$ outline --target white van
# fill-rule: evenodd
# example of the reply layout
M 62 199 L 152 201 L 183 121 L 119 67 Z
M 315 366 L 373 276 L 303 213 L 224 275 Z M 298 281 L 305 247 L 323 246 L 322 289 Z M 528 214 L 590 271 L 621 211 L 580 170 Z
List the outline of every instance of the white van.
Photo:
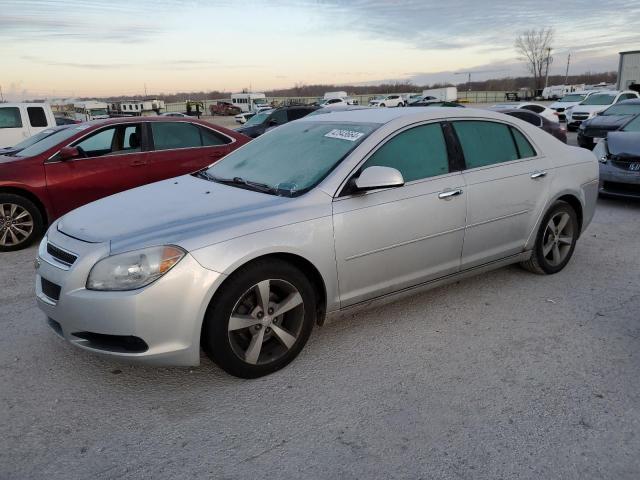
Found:
M 45 103 L 0 103 L 0 148 L 10 147 L 35 134 L 47 128 L 56 127 L 56 123 L 53 113 L 49 104 Z
M 82 122 L 99 119 L 109 119 L 108 108 L 108 104 L 104 102 L 94 101 L 85 101 L 83 102 L 74 102 L 73 105 L 74 119 Z
M 264 93 L 232 93 L 231 97 L 231 101 L 233 105 L 241 109 L 242 112 L 256 112 L 269 106 Z

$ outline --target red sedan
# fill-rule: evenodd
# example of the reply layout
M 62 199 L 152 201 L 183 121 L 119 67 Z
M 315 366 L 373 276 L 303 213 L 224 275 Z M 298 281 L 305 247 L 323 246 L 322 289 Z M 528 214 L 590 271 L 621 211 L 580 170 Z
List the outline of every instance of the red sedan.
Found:
M 214 126 L 206 122 L 188 118 L 154 117 L 130 117 L 89 122 L 72 126 L 59 131 L 12 155 L 0 155 L 0 251 L 18 250 L 29 245 L 41 234 L 47 225 L 70 210 L 103 197 L 139 186 L 199 170 L 215 162 L 233 150 L 248 142 L 250 138 L 225 128 Z

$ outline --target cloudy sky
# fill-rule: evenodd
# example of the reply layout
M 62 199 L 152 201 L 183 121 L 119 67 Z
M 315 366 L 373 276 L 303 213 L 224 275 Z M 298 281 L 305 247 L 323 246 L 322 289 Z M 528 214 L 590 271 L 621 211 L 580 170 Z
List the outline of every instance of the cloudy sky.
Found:
M 445 80 L 463 82 L 467 77 L 453 75 L 459 71 L 477 71 L 473 78 L 482 79 L 525 74 L 524 65 L 517 60 L 513 46 L 515 35 L 527 28 L 550 26 L 556 28 L 555 57 L 550 73 L 564 73 L 568 52 L 572 54 L 572 72 L 615 70 L 619 51 L 640 48 L 640 0 L 539 0 L 535 1 L 425 0 L 390 1 L 378 0 L 272 0 L 268 1 L 194 0 L 0 0 L 0 85 L 6 98 L 130 95 L 147 92 L 253 89 L 257 91 L 303 83 L 376 83 L 389 80 L 411 80 L 419 84 Z

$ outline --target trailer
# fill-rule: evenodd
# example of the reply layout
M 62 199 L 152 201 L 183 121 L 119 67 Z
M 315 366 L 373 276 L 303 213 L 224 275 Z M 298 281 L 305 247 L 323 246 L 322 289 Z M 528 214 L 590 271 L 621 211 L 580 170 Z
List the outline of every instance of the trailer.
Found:
M 632 90 L 640 92 L 640 50 L 620 52 L 617 87 L 618 90 Z
M 452 102 L 457 100 L 457 87 L 444 87 L 442 88 L 430 89 L 422 91 L 423 100 L 427 97 L 434 97 L 427 100 L 440 101 L 447 101 Z
M 264 93 L 248 92 L 244 92 L 240 93 L 231 93 L 231 103 L 235 106 L 241 109 L 242 112 L 255 112 L 261 108 L 268 107 L 268 103 L 266 99 L 266 95 Z

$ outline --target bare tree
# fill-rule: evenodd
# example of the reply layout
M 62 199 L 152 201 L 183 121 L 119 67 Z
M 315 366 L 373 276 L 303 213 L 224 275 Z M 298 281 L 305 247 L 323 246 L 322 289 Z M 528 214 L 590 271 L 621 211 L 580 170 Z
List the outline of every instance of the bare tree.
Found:
M 519 55 L 519 58 L 527 63 L 527 69 L 533 76 L 535 90 L 541 88 L 543 79 L 543 72 L 545 68 L 548 70 L 549 63 L 551 63 L 551 53 L 554 36 L 554 29 L 550 26 L 545 28 L 526 30 L 516 38 L 515 44 L 515 48 Z

